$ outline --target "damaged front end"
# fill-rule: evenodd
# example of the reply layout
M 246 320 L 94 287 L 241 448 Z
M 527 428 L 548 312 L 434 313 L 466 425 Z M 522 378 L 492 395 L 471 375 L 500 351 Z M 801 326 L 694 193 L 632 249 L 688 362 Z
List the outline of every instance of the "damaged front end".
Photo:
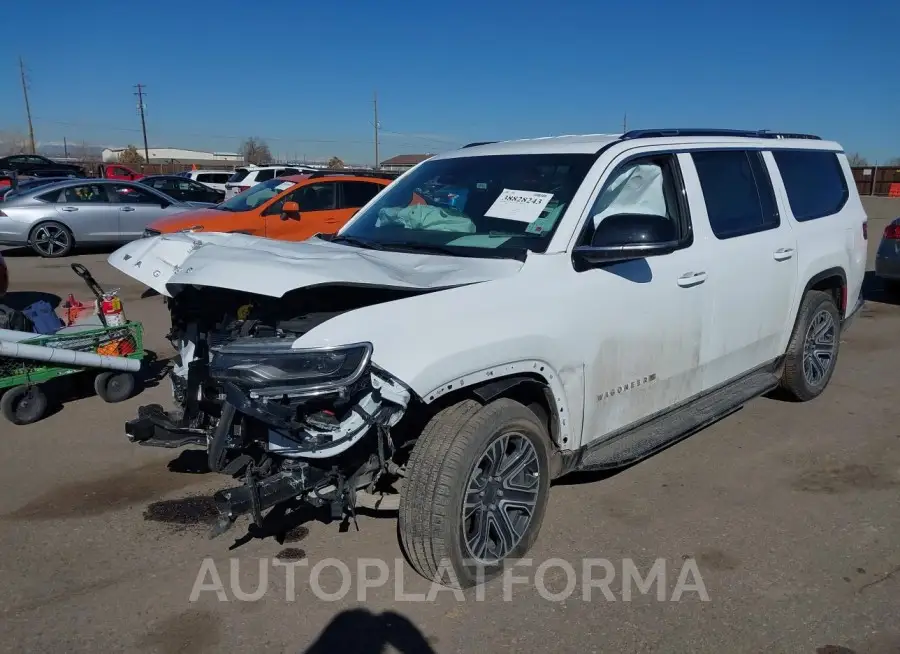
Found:
M 411 390 L 372 362 L 372 344 L 354 343 L 331 348 L 299 349 L 292 347 L 297 338 L 325 320 L 355 306 L 397 298 L 397 293 L 347 289 L 323 291 L 318 300 L 312 290 L 280 300 L 231 294 L 214 289 L 189 289 L 169 301 L 173 326 L 170 338 L 178 353 L 171 374 L 175 411 L 165 411 L 160 405 L 141 406 L 138 417 L 125 425 L 129 439 L 142 445 L 166 447 L 205 446 L 209 469 L 242 480 L 242 485 L 217 492 L 214 499 L 221 515 L 213 533 L 218 534 L 228 529 L 239 516 L 250 513 L 256 526 L 262 526 L 263 511 L 296 498 L 315 506 L 329 505 L 333 519 L 353 517 L 358 502 L 372 507 L 378 491 L 403 477 L 402 451 L 391 432 L 414 400 Z M 298 308 L 317 304 L 325 310 L 305 313 Z

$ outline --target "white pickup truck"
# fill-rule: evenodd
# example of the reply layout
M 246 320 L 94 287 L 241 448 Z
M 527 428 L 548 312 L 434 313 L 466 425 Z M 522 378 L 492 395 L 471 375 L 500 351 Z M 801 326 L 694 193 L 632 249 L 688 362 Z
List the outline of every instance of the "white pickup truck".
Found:
M 760 396 L 776 390 L 805 402 L 823 393 L 834 371 L 842 332 L 860 306 L 866 255 L 866 218 L 842 146 L 813 136 L 755 131 L 671 129 L 475 144 L 428 159 L 400 177 L 359 211 L 339 232 L 292 244 L 238 234 L 190 233 L 152 237 L 130 243 L 111 255 L 110 264 L 166 295 L 172 318 L 171 340 L 179 353 L 172 376 L 176 408 L 147 406 L 125 427 L 130 440 L 146 445 L 207 447 L 210 468 L 242 479 L 242 485 L 217 493 L 221 532 L 243 513 L 262 524 L 266 510 L 285 501 L 331 506 L 335 516 L 351 519 L 357 506 L 399 508 L 399 530 L 409 561 L 421 574 L 450 585 L 468 586 L 497 574 L 507 560 L 521 557 L 536 540 L 546 509 L 551 480 L 572 471 L 614 468 L 638 461 Z

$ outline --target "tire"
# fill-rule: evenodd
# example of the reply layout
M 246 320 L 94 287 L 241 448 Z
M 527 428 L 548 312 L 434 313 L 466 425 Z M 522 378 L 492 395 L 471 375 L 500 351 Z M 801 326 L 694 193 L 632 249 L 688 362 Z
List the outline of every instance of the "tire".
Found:
M 0 411 L 6 420 L 16 425 L 26 425 L 36 422 L 45 416 L 48 404 L 47 397 L 38 386 L 27 386 L 23 385 L 9 389 L 0 400 Z
M 781 381 L 781 389 L 796 401 L 809 401 L 819 396 L 826 388 L 834 371 L 837 362 L 841 332 L 841 317 L 832 294 L 820 291 L 809 291 L 802 301 L 797 320 L 786 354 L 784 368 Z M 821 332 L 817 340 L 814 337 L 817 331 Z
M 74 240 L 71 230 L 61 223 L 54 221 L 45 221 L 35 226 L 29 236 L 29 244 L 36 253 L 43 258 L 61 258 L 70 254 L 74 246 Z
M 108 403 L 117 403 L 129 399 L 133 393 L 135 388 L 135 378 L 131 373 L 123 372 L 104 372 L 98 374 L 94 381 L 94 388 L 98 396 Z
M 550 439 L 546 429 L 529 408 L 503 397 L 483 407 L 472 399 L 464 401 L 438 412 L 425 427 L 414 448 L 407 466 L 407 476 L 401 492 L 398 527 L 402 543 L 411 566 L 425 578 L 455 588 L 467 588 L 500 575 L 507 563 L 523 556 L 533 545 L 543 520 L 550 488 Z M 498 535 L 496 517 L 509 516 L 520 521 L 504 548 L 490 552 L 480 550 L 473 553 L 471 526 L 463 517 L 466 493 L 476 500 L 472 521 L 484 520 L 488 528 L 480 533 Z M 492 447 L 499 448 L 504 443 L 516 447 L 515 454 L 524 457 L 508 470 L 520 470 L 520 474 L 507 476 L 500 482 L 479 473 Z M 532 502 L 530 512 L 518 507 L 509 501 L 514 492 Z M 529 464 L 522 469 L 522 460 Z

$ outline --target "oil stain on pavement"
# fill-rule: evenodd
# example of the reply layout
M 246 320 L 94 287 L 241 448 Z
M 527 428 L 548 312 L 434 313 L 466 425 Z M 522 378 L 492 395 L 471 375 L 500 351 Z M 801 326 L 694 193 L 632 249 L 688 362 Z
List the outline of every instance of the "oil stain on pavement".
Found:
M 1 516 L 7 519 L 21 521 L 67 519 L 102 515 L 156 498 L 167 493 L 198 483 L 198 479 L 192 476 L 174 475 L 156 461 L 137 468 L 125 470 L 100 478 L 63 484 L 49 490 L 37 498 L 12 512 Z
M 870 466 L 854 464 L 848 464 L 825 468 L 810 470 L 797 477 L 792 484 L 794 490 L 814 493 L 835 494 L 853 491 L 884 490 L 900 486 L 900 481 L 890 475 Z
M 143 517 L 146 521 L 162 523 L 176 528 L 183 529 L 194 527 L 204 527 L 212 525 L 218 515 L 212 496 L 191 496 L 183 498 L 153 502 L 145 509 Z

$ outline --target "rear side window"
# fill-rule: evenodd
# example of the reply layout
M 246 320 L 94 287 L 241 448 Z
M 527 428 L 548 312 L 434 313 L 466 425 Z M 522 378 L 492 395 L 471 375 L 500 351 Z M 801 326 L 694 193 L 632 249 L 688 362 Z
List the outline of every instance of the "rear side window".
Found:
M 228 183 L 237 183 L 242 181 L 246 178 L 249 173 L 248 169 L 238 168 L 234 172 L 228 180 Z
M 803 221 L 812 220 L 835 214 L 841 210 L 849 198 L 849 191 L 844 173 L 836 154 L 832 152 L 809 150 L 796 151 L 790 150 L 774 150 L 773 155 L 785 186 L 792 212 L 796 220 Z
M 265 169 L 257 171 L 255 180 L 257 183 L 267 181 L 275 178 L 275 169 Z
M 721 151 L 696 152 L 691 155 L 698 173 L 712 230 L 717 238 L 726 239 L 777 228 L 780 222 L 773 189 L 760 152 L 754 151 L 729 150 Z
M 202 183 L 225 183 L 230 180 L 228 174 L 218 174 L 212 173 L 210 174 L 198 174 L 196 180 Z
M 343 194 L 342 208 L 360 208 L 364 206 L 380 191 L 382 187 L 376 184 L 369 182 L 341 182 Z

